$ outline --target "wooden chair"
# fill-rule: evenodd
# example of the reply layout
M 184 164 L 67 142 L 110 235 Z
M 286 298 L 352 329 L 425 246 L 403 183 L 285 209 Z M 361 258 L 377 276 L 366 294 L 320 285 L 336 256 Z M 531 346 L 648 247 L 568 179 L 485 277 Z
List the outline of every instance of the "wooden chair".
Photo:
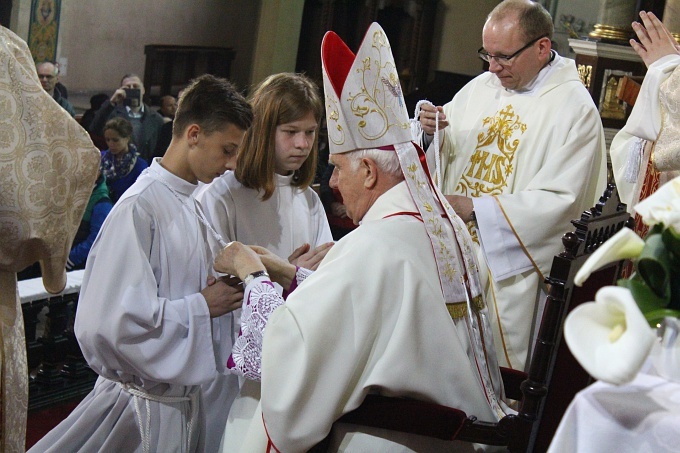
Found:
M 368 395 L 360 407 L 342 416 L 338 422 L 415 434 L 445 440 L 455 440 L 507 447 L 510 452 L 545 451 L 566 408 L 576 392 L 587 386 L 591 379 L 578 364 L 561 341 L 563 321 L 569 311 L 581 303 L 594 300 L 594 294 L 600 287 L 615 284 L 622 266 L 620 261 L 594 273 L 583 287 L 575 287 L 573 283 L 576 272 L 595 249 L 627 224 L 630 217 L 620 200 L 614 184 L 610 184 L 596 206 L 583 213 L 580 219 L 572 221 L 576 231 L 567 233 L 562 237 L 565 250 L 554 258 L 550 275 L 547 279 L 549 291 L 535 347 L 532 354 L 528 374 L 508 369 L 501 369 L 506 395 L 520 401 L 517 415 L 507 415 L 497 423 L 484 422 L 458 409 L 421 401 L 377 395 Z

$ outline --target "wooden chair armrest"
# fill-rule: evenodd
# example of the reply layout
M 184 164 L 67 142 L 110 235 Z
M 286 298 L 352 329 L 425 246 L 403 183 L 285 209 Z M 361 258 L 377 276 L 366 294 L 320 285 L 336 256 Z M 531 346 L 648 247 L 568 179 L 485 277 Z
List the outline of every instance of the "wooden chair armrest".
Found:
M 389 397 L 378 395 L 367 395 L 363 403 L 356 409 L 342 416 L 337 422 L 342 422 L 402 432 L 446 440 L 452 440 L 456 438 L 460 430 L 467 420 L 467 414 L 461 410 L 433 403 L 404 398 Z

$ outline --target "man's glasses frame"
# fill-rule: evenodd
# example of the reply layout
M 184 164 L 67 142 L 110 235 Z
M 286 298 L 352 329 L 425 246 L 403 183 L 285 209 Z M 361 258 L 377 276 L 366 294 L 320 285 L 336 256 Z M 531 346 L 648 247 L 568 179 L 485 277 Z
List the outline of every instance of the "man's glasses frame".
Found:
M 511 55 L 492 55 L 487 52 L 483 47 L 480 47 L 477 52 L 480 59 L 486 62 L 490 63 L 493 58 L 499 65 L 506 66 L 511 64 L 511 60 L 540 40 L 549 36 L 544 34 L 532 40 Z

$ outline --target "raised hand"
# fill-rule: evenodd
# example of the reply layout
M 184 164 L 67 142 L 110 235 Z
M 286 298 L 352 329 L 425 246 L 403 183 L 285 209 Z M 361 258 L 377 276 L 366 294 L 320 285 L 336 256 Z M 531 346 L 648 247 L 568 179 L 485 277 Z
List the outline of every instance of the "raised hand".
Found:
M 640 11 L 639 15 L 643 23 L 633 22 L 632 26 L 638 38 L 639 42 L 633 39 L 630 40 L 630 44 L 642 59 L 647 67 L 664 56 L 675 54 L 680 55 L 679 46 L 669 31 L 659 19 L 651 12 Z

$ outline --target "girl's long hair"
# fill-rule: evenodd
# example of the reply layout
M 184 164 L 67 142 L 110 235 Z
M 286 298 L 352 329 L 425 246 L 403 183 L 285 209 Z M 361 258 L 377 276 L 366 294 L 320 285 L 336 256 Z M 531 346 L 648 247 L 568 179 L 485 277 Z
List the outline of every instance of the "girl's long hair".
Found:
M 318 124 L 313 145 L 308 158 L 294 174 L 292 184 L 304 190 L 312 184 L 316 170 L 318 149 L 318 128 L 323 112 L 323 106 L 316 84 L 305 75 L 293 73 L 281 73 L 270 76 L 260 83 L 254 91 L 250 100 L 253 108 L 254 116 L 253 124 L 247 131 L 239 151 L 235 174 L 237 180 L 246 187 L 263 192 L 261 197 L 263 201 L 271 197 L 275 189 L 274 177 L 275 171 L 276 130 L 277 126 L 300 120 L 311 112 Z

